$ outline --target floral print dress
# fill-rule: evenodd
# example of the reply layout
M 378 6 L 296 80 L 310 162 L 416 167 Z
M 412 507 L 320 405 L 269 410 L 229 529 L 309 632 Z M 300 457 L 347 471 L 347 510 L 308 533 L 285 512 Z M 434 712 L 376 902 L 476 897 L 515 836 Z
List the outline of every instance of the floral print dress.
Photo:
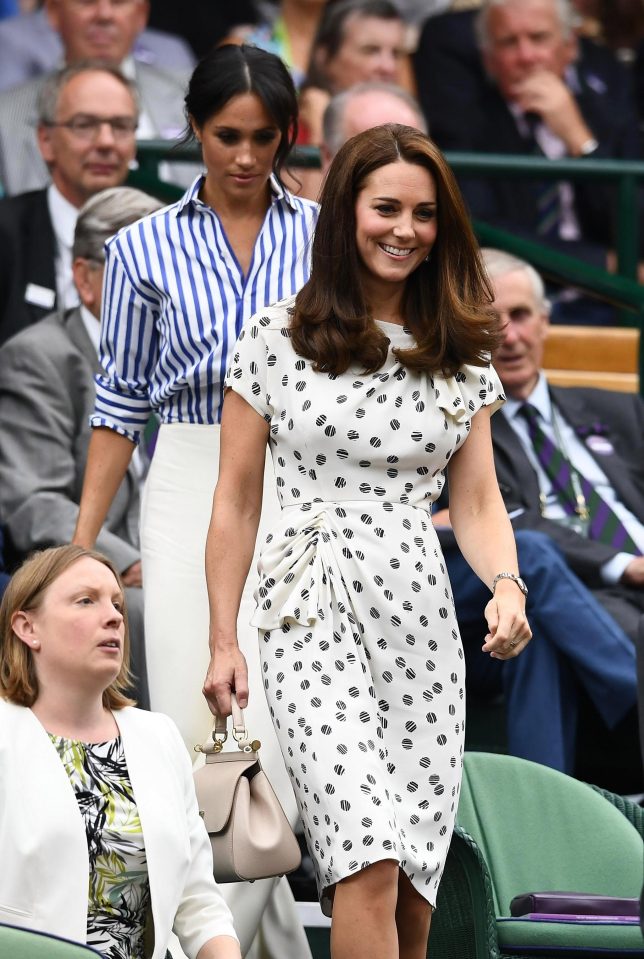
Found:
M 86 831 L 89 857 L 89 874 L 87 943 L 109 959 L 143 959 L 145 917 L 150 898 L 147 866 L 142 828 L 132 788 L 120 737 L 101 743 L 86 743 L 49 734 L 74 790 Z

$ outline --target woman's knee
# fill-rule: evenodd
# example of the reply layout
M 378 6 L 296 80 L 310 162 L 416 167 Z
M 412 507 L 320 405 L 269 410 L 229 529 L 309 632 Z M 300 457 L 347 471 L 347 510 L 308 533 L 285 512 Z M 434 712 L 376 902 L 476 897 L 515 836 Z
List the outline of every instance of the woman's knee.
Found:
M 374 901 L 390 898 L 395 903 L 398 891 L 399 862 L 389 859 L 376 862 L 349 876 L 339 881 L 336 887 L 336 896 L 339 890 L 350 894 L 358 894 L 364 897 L 368 897 Z

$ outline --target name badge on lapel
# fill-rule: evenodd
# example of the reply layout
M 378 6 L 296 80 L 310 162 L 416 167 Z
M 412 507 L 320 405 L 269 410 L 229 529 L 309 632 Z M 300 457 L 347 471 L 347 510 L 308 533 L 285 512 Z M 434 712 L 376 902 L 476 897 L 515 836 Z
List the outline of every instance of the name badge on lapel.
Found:
M 46 309 L 53 309 L 55 303 L 56 295 L 55 291 L 31 282 L 27 284 L 25 291 L 25 302 Z

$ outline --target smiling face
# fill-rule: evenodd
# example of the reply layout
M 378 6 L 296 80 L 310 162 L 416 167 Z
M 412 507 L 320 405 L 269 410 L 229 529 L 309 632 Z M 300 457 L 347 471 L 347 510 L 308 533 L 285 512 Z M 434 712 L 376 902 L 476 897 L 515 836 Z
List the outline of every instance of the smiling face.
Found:
M 49 166 L 53 182 L 66 199 L 79 208 L 90 196 L 109 187 L 120 186 L 127 177 L 129 166 L 136 154 L 136 130 L 127 131 L 116 135 L 108 123 L 103 123 L 93 139 L 87 139 L 68 127 L 59 125 L 38 127 L 38 141 L 43 158 Z M 55 124 L 64 124 L 75 118 L 94 117 L 105 120 L 115 118 L 136 122 L 137 109 L 129 89 L 113 75 L 100 70 L 87 70 L 71 78 L 60 91 L 56 108 Z
M 322 62 L 322 67 L 333 93 L 337 93 L 361 82 L 376 80 L 395 83 L 399 81 L 401 66 L 404 55 L 404 26 L 402 20 L 380 18 L 355 14 L 348 18 L 344 26 L 342 44 L 333 57 Z
M 45 591 L 40 604 L 36 609 L 16 612 L 12 620 L 14 632 L 32 651 L 40 690 L 75 688 L 94 689 L 102 693 L 118 676 L 123 661 L 125 629 L 123 611 L 123 596 L 111 569 L 94 559 L 83 557 L 64 570 Z
M 548 327 L 548 314 L 546 306 L 538 302 L 529 276 L 525 270 L 519 269 L 493 278 L 494 299 L 493 306 L 500 318 L 504 339 L 493 359 L 495 368 L 508 395 L 516 399 L 526 399 L 531 393 L 537 382 L 542 364 L 544 343 Z
M 576 57 L 576 42 L 572 36 L 566 38 L 553 0 L 514 0 L 502 6 L 492 7 L 487 14 L 487 28 L 488 44 L 484 52 L 484 60 L 487 71 L 496 82 L 503 97 L 510 102 L 516 98 L 516 86 L 537 71 L 548 71 L 563 79 L 566 68 Z
M 397 292 L 401 295 L 408 276 L 417 269 L 430 252 L 437 236 L 437 205 L 435 181 L 427 168 L 400 160 L 376 169 L 366 179 L 356 201 L 356 243 L 362 266 L 362 278 L 367 298 L 376 318 L 379 302 Z
M 232 97 L 222 109 L 211 117 L 200 127 L 193 123 L 193 129 L 202 146 L 203 161 L 207 172 L 203 199 L 216 209 L 219 204 L 262 200 L 266 198 L 269 179 L 280 140 L 280 131 L 259 97 L 251 92 Z

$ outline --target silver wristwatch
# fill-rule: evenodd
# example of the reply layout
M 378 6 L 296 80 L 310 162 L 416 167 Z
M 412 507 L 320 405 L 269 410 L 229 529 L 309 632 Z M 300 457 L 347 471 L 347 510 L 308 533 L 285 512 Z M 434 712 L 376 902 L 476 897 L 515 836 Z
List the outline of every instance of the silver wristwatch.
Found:
M 492 593 L 494 593 L 497 582 L 502 579 L 509 579 L 515 582 L 518 587 L 526 597 L 528 593 L 528 588 L 525 582 L 521 577 L 509 572 L 500 572 L 494 578 L 492 584 Z

